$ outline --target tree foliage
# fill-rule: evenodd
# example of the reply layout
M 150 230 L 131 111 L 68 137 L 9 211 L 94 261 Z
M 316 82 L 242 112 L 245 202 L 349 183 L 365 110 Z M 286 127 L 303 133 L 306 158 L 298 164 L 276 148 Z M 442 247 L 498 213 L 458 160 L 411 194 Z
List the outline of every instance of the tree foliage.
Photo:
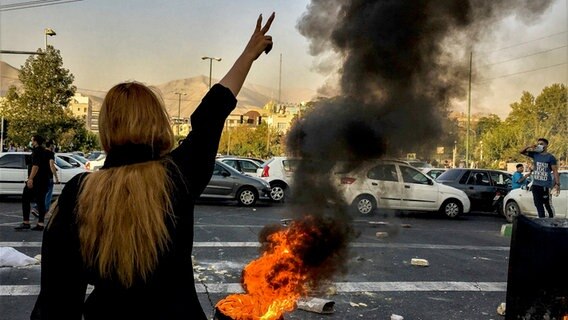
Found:
M 269 127 L 265 122 L 256 127 L 245 125 L 228 128 L 223 132 L 218 151 L 223 154 L 227 154 L 239 156 L 246 156 L 257 157 L 267 159 L 275 155 L 279 155 L 283 153 L 282 140 L 282 133 Z
M 548 139 L 550 143 L 549 151 L 554 154 L 560 159 L 565 159 L 568 154 L 568 120 L 567 89 L 565 84 L 555 84 L 545 87 L 537 97 L 528 92 L 523 92 L 519 101 L 511 103 L 511 111 L 506 119 L 501 123 L 494 122 L 490 125 L 486 125 L 482 128 L 478 127 L 483 143 L 483 152 L 489 165 L 501 160 L 516 162 L 526 160 L 519 152 L 524 146 L 535 144 L 538 138 L 544 137 Z
M 6 118 L 9 124 L 7 137 L 13 144 L 26 145 L 32 135 L 39 134 L 66 149 L 85 149 L 97 146 L 96 136 L 86 130 L 84 121 L 73 116 L 67 107 L 77 88 L 73 85 L 74 77 L 64 66 L 60 51 L 48 46 L 46 52 L 38 48 L 38 54 L 30 56 L 20 70 L 19 79 L 22 84 L 21 88 L 11 87 L 8 91 L 5 102 L 2 107 L 2 113 Z

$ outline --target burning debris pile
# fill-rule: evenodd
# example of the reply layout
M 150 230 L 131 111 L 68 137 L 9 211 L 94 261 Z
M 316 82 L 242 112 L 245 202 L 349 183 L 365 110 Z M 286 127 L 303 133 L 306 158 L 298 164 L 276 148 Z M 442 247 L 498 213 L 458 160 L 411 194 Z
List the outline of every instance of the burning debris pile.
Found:
M 284 313 L 295 309 L 297 299 L 307 294 L 312 288 L 316 288 L 322 280 L 326 279 L 341 271 L 347 252 L 347 245 L 350 239 L 350 230 L 348 226 L 339 226 L 333 219 L 315 216 L 307 216 L 303 219 L 294 221 L 286 228 L 276 225 L 271 228 L 265 228 L 260 240 L 263 245 L 261 257 L 248 264 L 243 271 L 242 283 L 245 293 L 231 295 L 218 302 L 216 308 L 223 316 L 216 316 L 220 318 L 226 317 L 236 320 L 261 319 L 267 320 L 280 319 Z

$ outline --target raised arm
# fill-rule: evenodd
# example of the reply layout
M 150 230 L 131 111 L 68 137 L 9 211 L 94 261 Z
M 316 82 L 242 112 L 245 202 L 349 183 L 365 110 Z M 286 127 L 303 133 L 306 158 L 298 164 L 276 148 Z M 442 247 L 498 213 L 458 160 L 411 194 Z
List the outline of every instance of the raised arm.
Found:
M 218 84 L 212 87 L 200 104 L 191 116 L 191 124 L 192 130 L 179 147 L 172 151 L 172 157 L 177 166 L 189 182 L 190 191 L 193 196 L 198 197 L 206 186 L 210 179 L 214 168 L 214 162 L 225 120 L 236 105 L 236 97 L 241 89 L 254 61 L 264 52 L 268 52 L 272 45 L 272 38 L 266 35 L 274 18 L 274 12 L 268 20 L 264 27 L 262 27 L 262 16 L 259 16 L 253 33 L 244 50 L 227 73 Z
M 272 46 L 272 37 L 266 34 L 269 30 L 276 13 L 272 13 L 263 28 L 262 25 L 262 14 L 258 17 L 255 29 L 247 45 L 242 53 L 231 68 L 219 83 L 229 89 L 233 93 L 236 98 L 249 72 L 253 62 L 258 58 L 263 51 L 268 52 Z

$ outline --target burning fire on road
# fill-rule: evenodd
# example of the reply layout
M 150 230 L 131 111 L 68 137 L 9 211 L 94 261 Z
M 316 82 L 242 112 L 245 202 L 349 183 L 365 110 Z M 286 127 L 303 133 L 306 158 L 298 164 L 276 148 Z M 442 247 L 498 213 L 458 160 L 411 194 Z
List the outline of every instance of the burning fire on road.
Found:
M 343 263 L 336 263 L 346 258 L 347 245 L 352 235 L 349 225 L 341 224 L 336 220 L 329 217 L 307 216 L 302 219 L 293 221 L 288 227 L 274 226 L 265 229 L 265 233 L 261 236 L 262 252 L 261 256 L 247 265 L 243 270 L 242 285 L 245 293 L 230 295 L 217 303 L 217 319 L 250 320 L 256 319 L 269 320 L 281 319 L 285 313 L 295 309 L 297 299 L 308 294 L 312 290 L 318 287 L 322 280 L 328 278 L 339 271 Z

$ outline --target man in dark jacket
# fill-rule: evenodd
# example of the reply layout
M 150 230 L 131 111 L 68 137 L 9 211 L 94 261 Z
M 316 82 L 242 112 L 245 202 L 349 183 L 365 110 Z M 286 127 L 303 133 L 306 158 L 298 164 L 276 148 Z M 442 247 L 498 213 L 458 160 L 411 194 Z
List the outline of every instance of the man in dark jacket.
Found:
M 51 170 L 49 162 L 48 154 L 42 145 L 44 142 L 44 138 L 38 135 L 34 135 L 31 140 L 32 152 L 30 161 L 28 164 L 28 177 L 23 190 L 22 200 L 23 220 L 22 224 L 14 229 L 19 230 L 25 230 L 30 229 L 36 231 L 44 231 L 44 220 L 46 212 L 45 200 L 48 189 Z M 38 207 L 38 222 L 36 226 L 31 229 L 30 222 L 30 211 L 32 202 L 36 203 Z

